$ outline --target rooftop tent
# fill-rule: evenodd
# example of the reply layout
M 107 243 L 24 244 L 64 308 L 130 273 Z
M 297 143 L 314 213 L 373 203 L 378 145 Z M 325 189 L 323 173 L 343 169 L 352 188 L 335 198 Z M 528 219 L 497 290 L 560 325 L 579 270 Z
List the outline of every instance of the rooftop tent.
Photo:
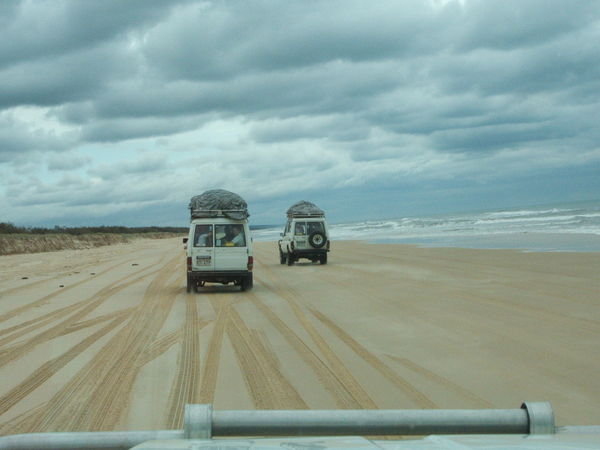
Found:
M 321 217 L 325 215 L 324 211 L 319 208 L 313 203 L 306 201 L 299 201 L 290 207 L 287 211 L 287 217 Z
M 247 204 L 241 196 L 229 191 L 221 189 L 217 189 L 207 191 L 191 198 L 189 206 L 191 219 L 215 217 L 224 216 L 231 219 L 238 220 L 243 220 L 249 218 Z

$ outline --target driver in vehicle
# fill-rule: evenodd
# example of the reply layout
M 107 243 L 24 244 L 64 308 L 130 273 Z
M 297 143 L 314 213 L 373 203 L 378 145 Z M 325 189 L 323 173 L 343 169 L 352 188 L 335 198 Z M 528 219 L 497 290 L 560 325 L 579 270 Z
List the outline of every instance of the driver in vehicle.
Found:
M 245 242 L 244 235 L 242 232 L 241 226 L 235 225 L 232 228 L 233 237 L 231 240 L 234 246 L 245 246 Z

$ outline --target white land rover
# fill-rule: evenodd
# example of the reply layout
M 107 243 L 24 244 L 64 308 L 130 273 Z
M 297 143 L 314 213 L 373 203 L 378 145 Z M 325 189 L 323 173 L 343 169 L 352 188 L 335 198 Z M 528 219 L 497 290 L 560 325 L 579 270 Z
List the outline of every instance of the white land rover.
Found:
M 313 263 L 318 261 L 322 264 L 327 264 L 327 255 L 330 250 L 330 242 L 327 221 L 326 223 L 324 212 L 311 203 L 305 201 L 294 204 L 287 212 L 288 219 L 280 240 L 278 241 L 280 260 L 280 264 L 285 264 L 292 265 L 301 258 L 310 259 Z
M 232 283 L 237 286 L 241 286 L 242 292 L 253 287 L 253 263 L 252 240 L 247 218 L 248 214 L 243 202 L 243 209 L 215 209 L 222 206 L 222 197 L 230 200 L 232 195 L 242 202 L 241 197 L 227 191 L 215 190 L 204 193 L 204 199 L 200 196 L 193 198 L 190 207 L 192 214 L 188 237 L 183 240 L 186 245 L 187 285 L 187 292 L 199 292 L 199 287 L 204 286 L 206 282 L 226 284 Z

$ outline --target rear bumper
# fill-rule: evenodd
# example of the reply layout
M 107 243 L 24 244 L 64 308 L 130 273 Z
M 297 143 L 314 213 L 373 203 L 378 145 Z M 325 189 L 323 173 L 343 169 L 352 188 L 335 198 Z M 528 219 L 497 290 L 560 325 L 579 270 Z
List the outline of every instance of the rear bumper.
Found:
M 321 256 L 326 254 L 329 250 L 325 248 L 321 248 L 323 249 L 294 249 L 291 253 L 297 258 L 317 258 Z
M 188 279 L 194 281 L 201 281 L 216 282 L 231 281 L 240 280 L 247 277 L 252 276 L 252 271 L 189 271 L 188 270 L 187 275 Z

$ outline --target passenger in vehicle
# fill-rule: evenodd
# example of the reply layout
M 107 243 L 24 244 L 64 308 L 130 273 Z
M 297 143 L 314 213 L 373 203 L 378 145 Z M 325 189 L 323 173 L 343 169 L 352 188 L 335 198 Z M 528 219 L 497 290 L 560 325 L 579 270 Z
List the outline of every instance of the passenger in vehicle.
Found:
M 197 225 L 196 229 L 194 246 L 199 247 L 213 247 L 213 234 L 212 225 Z

